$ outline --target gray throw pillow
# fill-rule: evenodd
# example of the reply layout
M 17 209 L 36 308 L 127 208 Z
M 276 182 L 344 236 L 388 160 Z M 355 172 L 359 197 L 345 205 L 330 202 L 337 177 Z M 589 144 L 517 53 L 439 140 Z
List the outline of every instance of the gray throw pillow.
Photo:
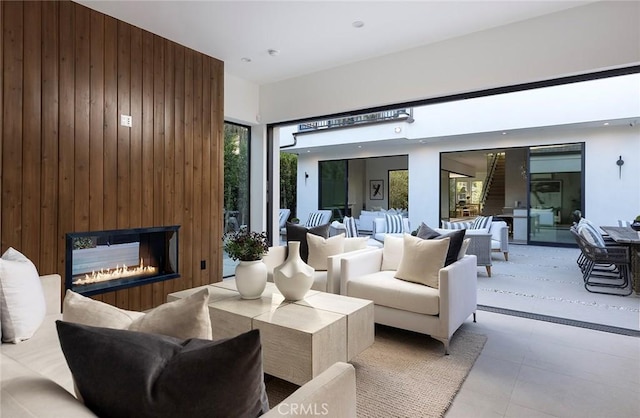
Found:
M 428 226 L 423 222 L 422 222 L 419 227 L 416 235 L 418 238 L 427 239 L 432 239 L 438 237 L 440 234 Z
M 310 228 L 300 225 L 287 222 L 286 226 L 287 236 L 287 241 L 300 241 L 300 255 L 305 264 L 308 260 L 308 256 L 309 252 L 307 240 L 307 233 L 319 236 L 323 238 L 328 238 L 330 227 L 329 223 Z
M 259 330 L 254 330 L 230 339 L 216 341 L 197 339 L 184 340 L 162 335 L 81 325 L 62 321 L 55 321 L 62 349 L 74 379 L 78 396 L 92 412 L 103 418 L 116 417 L 159 418 L 168 417 L 257 417 L 268 410 L 268 402 L 263 379 L 262 358 Z

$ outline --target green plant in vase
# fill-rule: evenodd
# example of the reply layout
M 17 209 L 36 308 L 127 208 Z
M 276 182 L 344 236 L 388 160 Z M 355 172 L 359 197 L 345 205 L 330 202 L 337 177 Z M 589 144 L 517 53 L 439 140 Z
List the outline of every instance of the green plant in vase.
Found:
M 238 264 L 235 271 L 235 281 L 237 289 L 243 299 L 255 299 L 260 298 L 266 286 L 267 278 L 267 267 L 262 261 L 263 256 L 268 253 L 268 243 L 266 233 L 249 231 L 245 226 L 238 231 L 234 232 L 229 232 L 223 235 L 223 248 L 234 261 L 239 260 Z

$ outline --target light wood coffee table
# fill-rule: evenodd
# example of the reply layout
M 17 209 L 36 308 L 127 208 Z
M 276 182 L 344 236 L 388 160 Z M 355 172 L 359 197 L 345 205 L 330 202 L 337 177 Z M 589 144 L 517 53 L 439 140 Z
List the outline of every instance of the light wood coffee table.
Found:
M 268 283 L 261 298 L 253 300 L 241 300 L 236 288 L 234 279 L 208 285 L 210 291 L 209 308 L 214 339 L 233 337 L 253 329 L 260 329 L 264 372 L 296 384 L 301 385 L 312 379 L 337 361 L 348 361 L 374 343 L 373 301 L 310 290 L 302 301 L 285 301 L 273 283 Z M 168 294 L 168 301 L 186 297 L 203 287 Z

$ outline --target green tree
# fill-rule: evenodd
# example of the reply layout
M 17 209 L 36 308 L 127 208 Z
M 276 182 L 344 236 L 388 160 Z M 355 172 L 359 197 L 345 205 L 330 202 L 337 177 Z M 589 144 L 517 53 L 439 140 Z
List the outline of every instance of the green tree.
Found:
M 394 170 L 389 172 L 389 208 L 399 208 L 408 209 L 408 170 Z
M 297 201 L 297 164 L 298 160 L 297 155 L 289 153 L 281 152 L 280 155 L 280 208 L 289 208 L 291 211 L 291 218 L 297 217 L 296 209 Z
M 225 123 L 224 128 L 224 207 L 226 211 L 225 218 L 225 230 L 236 229 L 241 225 L 246 224 L 248 220 L 249 184 L 248 172 L 249 174 L 248 148 L 249 140 L 248 135 L 249 131 L 247 127 Z

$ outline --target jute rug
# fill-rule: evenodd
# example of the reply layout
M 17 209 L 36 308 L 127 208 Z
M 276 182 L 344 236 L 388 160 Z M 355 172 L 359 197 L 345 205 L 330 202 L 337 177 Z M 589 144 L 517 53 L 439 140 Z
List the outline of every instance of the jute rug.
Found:
M 357 411 L 359 417 L 378 417 L 382 418 L 401 417 L 442 417 L 449 407 L 485 344 L 487 337 L 460 329 L 454 335 L 450 345 L 450 356 L 443 356 L 443 345 L 427 336 L 393 328 L 376 325 L 375 343 L 351 362 L 356 369 Z M 276 378 L 271 378 L 266 383 L 270 403 L 272 407 L 276 405 L 299 387 Z

